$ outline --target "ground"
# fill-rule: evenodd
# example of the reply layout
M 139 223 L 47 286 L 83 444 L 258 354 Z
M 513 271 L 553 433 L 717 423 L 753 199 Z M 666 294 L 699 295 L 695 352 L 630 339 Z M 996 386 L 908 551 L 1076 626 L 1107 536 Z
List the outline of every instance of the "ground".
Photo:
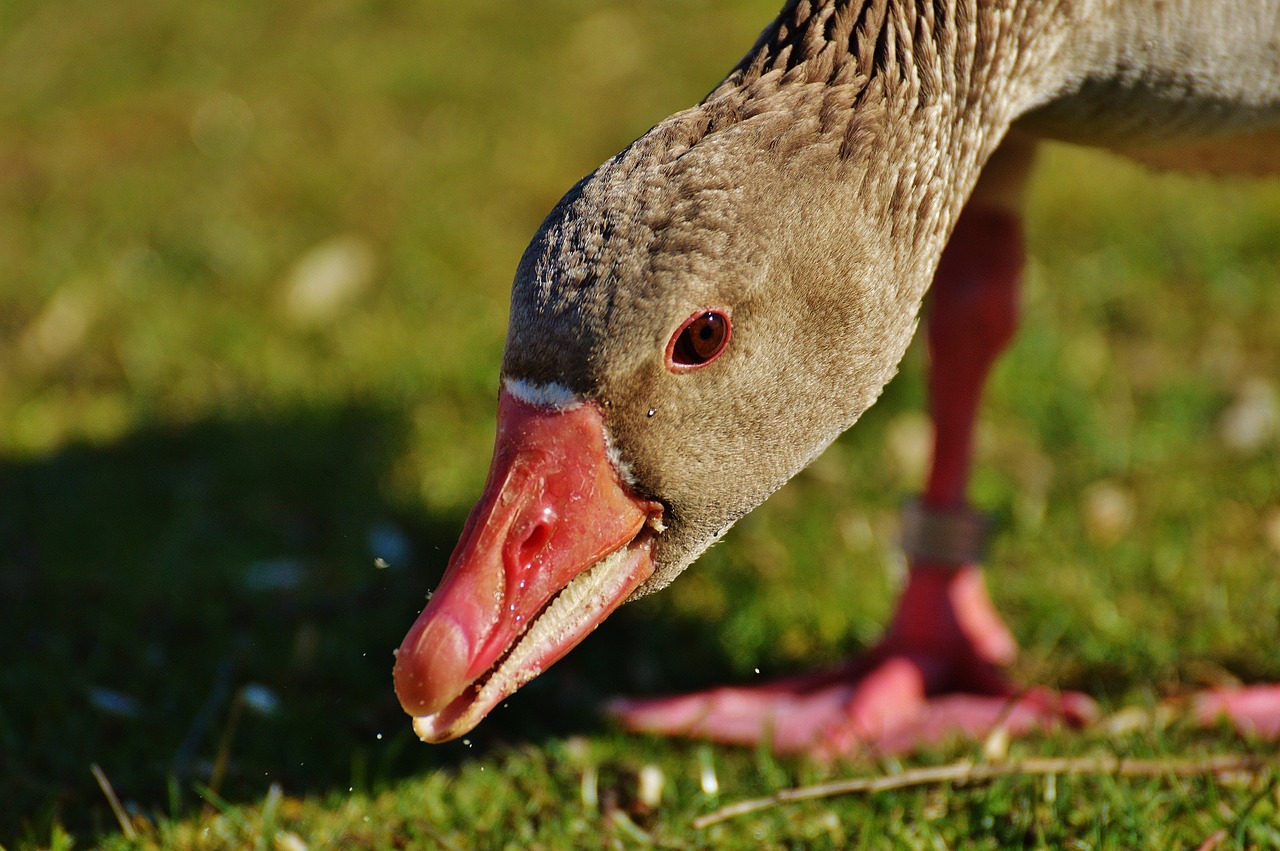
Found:
M 486 471 L 510 276 L 526 240 L 564 188 L 651 124 L 706 92 L 774 11 L 772 2 L 471 3 L 102 4 L 19 0 L 0 10 L 0 492 L 0 845 L 200 848 L 329 846 L 564 847 L 650 841 L 674 847 L 956 847 L 1194 847 L 1220 830 L 1246 847 L 1280 844 L 1276 770 L 1251 779 L 1017 778 L 960 790 L 943 787 L 787 806 L 699 832 L 689 822 L 719 804 L 803 782 L 931 764 L 976 753 L 959 744 L 899 762 L 817 766 L 747 751 L 619 735 L 593 713 L 609 694 L 666 692 L 826 663 L 874 642 L 902 576 L 894 544 L 897 505 L 919 485 L 925 441 L 920 350 L 863 422 L 664 593 L 624 609 L 567 659 L 496 712 L 465 743 L 433 748 L 415 742 L 391 690 L 391 653 L 435 582 Z M 1055 148 L 1041 162 L 1031 204 L 1025 330 L 996 375 L 984 417 L 975 500 L 1000 521 L 988 577 L 1024 651 L 1016 676 L 1091 693 L 1113 714 L 1224 681 L 1280 681 L 1280 371 L 1280 187 L 1154 175 L 1098 154 Z M 1276 745 L 1140 719 L 1012 744 L 1011 756 L 1102 753 L 1184 760 L 1215 753 L 1277 757 Z M 132 816 L 129 841 L 89 768 L 95 763 Z M 660 803 L 638 800 L 644 770 L 666 778 Z

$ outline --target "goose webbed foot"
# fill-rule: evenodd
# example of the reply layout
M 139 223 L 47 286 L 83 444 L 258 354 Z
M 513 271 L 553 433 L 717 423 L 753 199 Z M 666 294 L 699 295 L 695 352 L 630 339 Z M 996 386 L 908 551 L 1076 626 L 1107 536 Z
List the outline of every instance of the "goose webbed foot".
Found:
M 1015 643 L 989 599 L 978 568 L 914 564 L 898 610 L 882 641 L 865 656 L 833 670 L 743 687 L 725 687 L 677 697 L 615 701 L 608 710 L 630 730 L 688 736 L 735 744 L 755 745 L 767 741 L 778 753 L 807 753 L 823 759 L 867 753 L 903 753 L 953 737 L 983 739 L 999 727 L 1015 736 L 1060 726 L 1084 724 L 1097 715 L 1093 701 L 1083 694 L 1055 692 L 1045 688 L 1017 689 L 1002 673 L 1017 652 Z
M 1225 718 L 1241 735 L 1280 740 L 1280 684 L 1215 689 L 1198 694 L 1193 703 L 1195 716 L 1202 725 L 1211 726 Z

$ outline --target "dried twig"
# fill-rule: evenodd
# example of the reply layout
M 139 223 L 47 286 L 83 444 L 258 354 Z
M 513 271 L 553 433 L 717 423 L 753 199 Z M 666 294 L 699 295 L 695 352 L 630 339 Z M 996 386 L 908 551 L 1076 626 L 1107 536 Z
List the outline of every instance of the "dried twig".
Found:
M 93 775 L 109 804 L 117 820 L 126 839 L 131 840 L 136 839 L 136 832 L 129 816 L 120 801 L 110 781 L 97 763 L 92 763 L 90 768 Z
M 976 764 L 968 760 L 941 766 L 914 769 L 891 775 L 854 778 L 827 783 L 781 790 L 767 797 L 743 800 L 694 819 L 693 828 L 700 829 L 740 816 L 782 804 L 852 794 L 884 792 L 923 785 L 946 783 L 961 785 L 984 782 L 1003 777 L 1094 774 L 1130 777 L 1191 776 L 1237 773 L 1253 773 L 1280 766 L 1275 759 L 1258 756 L 1220 755 L 1197 760 L 1157 760 L 1127 759 L 1111 756 L 1072 758 L 1032 758 L 997 764 Z

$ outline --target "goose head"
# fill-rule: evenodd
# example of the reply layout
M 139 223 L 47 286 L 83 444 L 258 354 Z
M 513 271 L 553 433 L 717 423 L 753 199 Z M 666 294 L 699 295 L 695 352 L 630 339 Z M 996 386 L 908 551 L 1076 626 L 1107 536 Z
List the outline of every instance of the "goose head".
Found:
M 914 330 L 920 301 L 941 248 L 944 209 L 883 165 L 884 139 L 841 127 L 824 144 L 820 101 L 808 110 L 804 86 L 759 110 L 740 100 L 727 122 L 716 99 L 665 121 L 575 186 L 549 214 L 524 254 L 515 277 L 498 408 L 498 434 L 489 479 L 436 593 L 397 651 L 396 691 L 424 741 L 444 741 L 470 730 L 492 707 L 569 650 L 625 600 L 663 588 L 738 520 L 812 460 L 872 404 L 893 374 Z

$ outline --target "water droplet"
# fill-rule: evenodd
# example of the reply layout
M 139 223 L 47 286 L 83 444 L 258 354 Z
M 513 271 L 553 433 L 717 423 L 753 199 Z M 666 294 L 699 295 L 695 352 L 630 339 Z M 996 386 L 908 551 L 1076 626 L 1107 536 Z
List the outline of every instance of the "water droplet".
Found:
M 652 418 L 656 413 L 656 409 L 652 408 L 650 408 L 647 412 L 647 417 L 648 417 Z

